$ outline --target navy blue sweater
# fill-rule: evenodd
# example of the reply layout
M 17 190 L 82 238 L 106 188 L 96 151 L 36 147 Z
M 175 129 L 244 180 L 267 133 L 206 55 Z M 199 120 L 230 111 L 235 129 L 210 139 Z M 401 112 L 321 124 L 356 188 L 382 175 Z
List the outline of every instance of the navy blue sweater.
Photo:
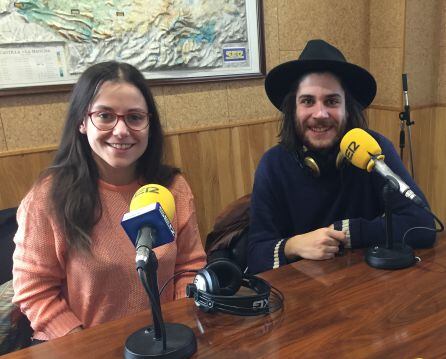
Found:
M 313 177 L 305 167 L 301 165 L 295 156 L 281 145 L 276 145 L 264 154 L 256 171 L 252 196 L 250 228 L 248 251 L 248 265 L 250 272 L 257 273 L 271 269 L 287 263 L 284 253 L 284 246 L 288 238 L 334 224 L 335 229 L 343 229 L 349 237 L 352 248 L 362 248 L 385 242 L 384 204 L 382 191 L 385 181 L 380 175 L 374 172 L 370 173 L 348 164 L 339 170 L 335 170 L 318 178 Z M 392 193 L 391 202 L 393 214 L 393 242 L 400 242 L 407 229 L 416 226 L 434 227 L 432 216 L 398 193 Z M 368 131 L 378 142 L 385 156 L 385 163 L 408 184 L 410 188 L 427 203 L 424 196 L 403 165 L 391 142 L 383 136 L 373 131 Z M 435 233 L 424 230 L 413 230 L 406 236 L 406 243 L 416 248 L 433 246 L 435 239 Z

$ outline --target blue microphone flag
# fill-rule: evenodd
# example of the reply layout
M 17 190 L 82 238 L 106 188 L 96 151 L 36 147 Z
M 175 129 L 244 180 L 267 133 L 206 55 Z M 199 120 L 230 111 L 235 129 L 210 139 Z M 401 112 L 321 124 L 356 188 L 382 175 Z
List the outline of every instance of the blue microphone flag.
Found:
M 157 234 L 156 237 L 156 243 L 153 243 L 153 248 L 172 242 L 175 237 L 175 231 L 161 206 L 158 202 L 156 202 L 149 205 L 127 213 L 125 213 L 122 219 L 121 224 L 129 238 L 136 247 L 136 243 L 138 232 L 142 227 L 147 226 L 156 229 Z

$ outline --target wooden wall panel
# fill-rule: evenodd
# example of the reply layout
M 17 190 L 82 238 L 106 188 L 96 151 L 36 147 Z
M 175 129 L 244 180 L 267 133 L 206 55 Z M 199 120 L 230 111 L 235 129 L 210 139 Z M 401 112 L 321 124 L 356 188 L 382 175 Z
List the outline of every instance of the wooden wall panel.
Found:
M 165 154 L 167 163 L 181 168 L 194 193 L 199 225 L 203 240 L 213 225 L 215 218 L 224 207 L 232 201 L 251 191 L 254 172 L 260 158 L 267 149 L 277 142 L 277 119 L 245 125 L 237 125 L 178 133 L 167 134 Z M 0 208 L 6 208 L 16 206 L 31 187 L 40 172 L 50 164 L 55 152 L 54 148 L 43 152 L 5 153 L 0 156 L 0 176 L 1 180 L 0 197 Z
M 429 156 L 422 160 L 430 163 L 431 169 L 431 174 L 430 178 L 431 184 L 431 192 L 430 199 L 432 208 L 439 218 L 444 222 L 446 221 L 446 167 L 445 163 L 446 153 L 446 143 L 445 139 L 446 135 L 446 107 L 439 107 L 435 109 L 435 121 L 432 122 L 433 124 L 430 137 L 424 140 L 430 142 L 432 150 Z
M 374 130 L 384 135 L 392 141 L 397 151 L 399 152 L 399 135 L 400 127 L 399 112 L 397 111 L 387 110 L 372 108 L 367 110 L 367 116 L 369 121 L 369 125 L 370 129 Z
M 234 200 L 252 191 L 253 178 L 258 162 L 265 151 L 277 142 L 278 121 L 273 120 L 254 124 L 213 129 L 202 130 L 198 132 L 181 133 L 168 135 L 166 139 L 166 161 L 181 168 L 193 191 L 199 220 L 200 231 L 204 240 L 206 235 L 212 227 L 216 216 L 223 208 Z
M 423 190 L 426 196 L 430 199 L 431 205 L 433 205 L 432 201 L 436 201 L 435 194 L 435 188 L 433 169 L 435 165 L 433 155 L 436 150 L 435 146 L 438 146 L 438 150 L 442 146 L 438 139 L 435 138 L 435 126 L 437 122 L 441 122 L 439 117 L 438 121 L 434 121 L 435 112 L 435 108 L 426 108 L 424 109 L 415 110 L 411 112 L 411 120 L 415 122 L 415 124 L 411 126 L 412 130 L 412 148 L 414 168 L 414 176 L 416 181 Z M 406 135 L 406 147 L 404 151 L 404 155 L 406 159 L 406 163 L 408 163 L 409 155 L 408 137 Z M 443 154 L 445 152 L 443 146 Z
M 49 166 L 55 154 L 55 150 L 49 150 L 49 151 L 18 154 L 0 157 L 0 176 L 1 180 L 0 197 L 0 209 L 14 207 L 18 205 L 24 196 L 38 177 L 42 170 Z
M 266 150 L 277 143 L 278 120 L 270 121 L 168 134 L 166 138 L 166 161 L 171 164 L 180 167 L 188 181 L 194 193 L 199 225 L 203 241 L 211 228 L 218 213 L 229 203 L 252 190 L 254 172 L 261 157 Z M 446 132 L 446 108 L 415 110 L 412 117 L 416 120 L 412 133 L 415 159 L 415 169 L 416 179 L 427 196 L 432 208 L 442 220 L 446 220 L 446 170 L 443 162 L 446 151 L 446 143 L 443 139 Z M 41 171 L 48 166 L 54 156 L 54 149 L 42 152 L 0 155 L 0 208 L 17 206 Z M 399 128 L 396 111 L 373 109 L 369 111 L 370 127 L 392 139 L 398 151 Z M 407 147 L 404 156 L 409 156 Z
M 413 110 L 411 112 L 411 119 L 416 123 L 411 127 L 412 135 L 412 146 L 415 180 L 426 196 L 432 209 L 435 213 L 442 221 L 446 221 L 446 168 L 444 164 L 444 158 L 446 154 L 446 142 L 444 138 L 446 134 L 446 107 L 430 107 Z M 368 110 L 369 125 L 371 129 L 378 131 L 388 137 L 393 143 L 398 153 L 400 153 L 399 144 L 399 134 L 400 130 L 399 111 L 393 110 L 386 110 L 374 108 Z M 406 167 L 410 173 L 409 156 L 409 137 L 406 129 L 406 136 L 405 147 L 403 153 L 403 157 Z

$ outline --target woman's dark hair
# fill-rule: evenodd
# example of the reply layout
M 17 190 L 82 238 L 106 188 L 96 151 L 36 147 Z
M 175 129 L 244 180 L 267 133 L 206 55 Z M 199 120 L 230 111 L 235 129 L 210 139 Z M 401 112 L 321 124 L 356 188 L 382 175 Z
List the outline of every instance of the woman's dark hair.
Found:
M 89 109 L 103 83 L 107 81 L 128 83 L 137 87 L 145 99 L 149 113 L 148 147 L 138 160 L 136 168 L 137 178 L 141 178 L 146 183 L 157 183 L 165 186 L 169 185 L 175 175 L 179 170 L 162 164 L 163 156 L 163 134 L 158 113 L 153 96 L 142 74 L 134 67 L 128 64 L 111 61 L 97 64 L 90 67 L 82 74 L 73 90 L 60 144 L 52 164 L 43 174 L 42 178 L 51 177 L 50 199 L 50 205 L 59 226 L 64 232 L 68 248 L 89 251 L 91 242 L 90 234 L 94 225 L 98 222 L 102 214 L 102 207 L 99 195 L 98 185 L 99 173 L 97 166 L 92 156 L 92 151 L 86 135 L 82 134 L 79 130 L 81 124 L 86 117 Z
M 285 146 L 288 150 L 293 151 L 303 146 L 302 142 L 297 133 L 296 126 L 296 94 L 300 84 L 302 81 L 309 73 L 305 73 L 294 82 L 284 99 L 282 105 L 282 120 L 279 135 L 280 143 Z M 347 116 L 345 132 L 353 128 L 359 128 L 366 129 L 369 127 L 361 105 L 353 96 L 340 77 L 335 74 L 331 74 L 338 79 L 345 93 L 346 111 Z M 328 73 L 324 71 L 319 72 L 313 72 L 316 73 Z

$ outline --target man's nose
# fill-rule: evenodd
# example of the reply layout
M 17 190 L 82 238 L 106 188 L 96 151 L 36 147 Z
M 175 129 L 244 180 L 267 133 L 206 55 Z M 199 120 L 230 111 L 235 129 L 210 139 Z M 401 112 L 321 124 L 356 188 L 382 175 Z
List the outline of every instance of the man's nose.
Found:
M 314 118 L 325 118 L 329 117 L 328 112 L 326 106 L 322 103 L 317 103 L 316 106 L 315 111 L 313 115 Z

